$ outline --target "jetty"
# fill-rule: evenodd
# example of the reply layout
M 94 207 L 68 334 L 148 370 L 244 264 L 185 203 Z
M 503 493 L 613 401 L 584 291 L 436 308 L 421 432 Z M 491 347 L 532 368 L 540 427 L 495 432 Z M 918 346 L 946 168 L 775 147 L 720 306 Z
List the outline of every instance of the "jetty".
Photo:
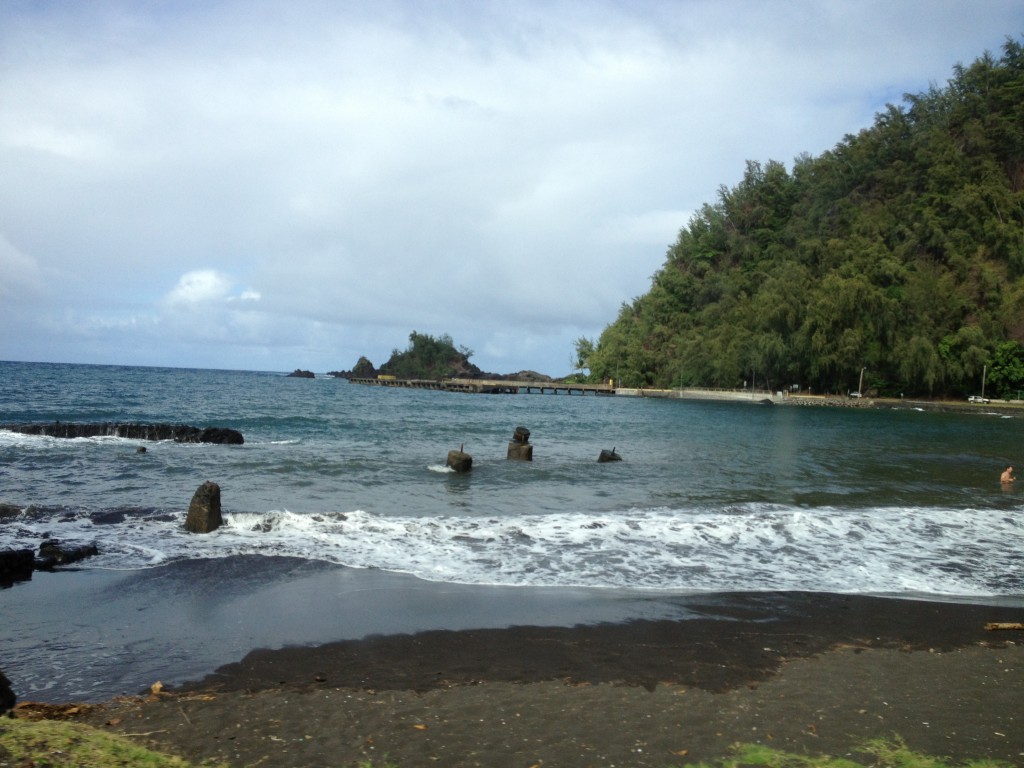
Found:
M 380 376 L 375 378 L 351 378 L 349 383 L 363 385 L 400 388 L 425 389 L 452 392 L 492 394 L 534 394 L 597 395 L 605 396 L 616 394 L 616 388 L 608 384 L 584 384 L 548 381 L 544 382 L 453 378 L 437 379 L 402 379 L 386 376 Z

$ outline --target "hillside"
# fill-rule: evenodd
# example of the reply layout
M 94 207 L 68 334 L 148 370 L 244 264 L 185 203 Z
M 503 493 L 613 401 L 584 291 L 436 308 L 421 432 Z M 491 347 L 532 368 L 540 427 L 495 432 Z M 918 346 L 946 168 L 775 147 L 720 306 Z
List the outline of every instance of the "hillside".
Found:
M 617 319 L 603 331 L 597 343 L 580 338 L 576 352 L 593 380 L 613 379 L 625 386 L 686 386 L 796 388 L 818 392 L 856 389 L 863 368 L 865 390 L 894 395 L 964 394 L 977 392 L 986 376 L 988 393 L 1015 396 L 1024 381 L 1024 47 L 1008 38 L 998 59 L 987 53 L 969 66 L 957 65 L 947 85 L 904 97 L 902 106 L 889 105 L 867 129 L 845 138 L 819 157 L 799 156 L 789 170 L 780 162 L 748 162 L 742 181 L 732 189 L 721 187 L 716 201 L 705 205 L 680 232 L 646 294 L 622 306 Z

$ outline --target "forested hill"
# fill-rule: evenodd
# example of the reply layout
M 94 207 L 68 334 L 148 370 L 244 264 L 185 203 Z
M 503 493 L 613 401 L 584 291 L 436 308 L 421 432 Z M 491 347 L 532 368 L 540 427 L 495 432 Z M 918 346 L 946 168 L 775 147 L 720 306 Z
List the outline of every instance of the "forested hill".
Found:
M 742 181 L 733 188 L 720 188 L 716 203 L 705 205 L 681 231 L 647 294 L 624 306 L 596 343 L 580 338 L 576 352 L 594 380 L 614 378 L 625 386 L 750 386 L 779 390 L 795 385 L 818 392 L 855 390 L 864 368 L 864 388 L 882 394 L 976 394 L 986 374 L 988 394 L 1016 396 L 1024 378 L 1024 46 L 1008 38 L 999 58 L 986 54 L 969 66 L 956 66 L 948 83 L 890 106 L 867 128 L 819 157 L 799 156 L 789 172 L 781 162 L 748 162 Z

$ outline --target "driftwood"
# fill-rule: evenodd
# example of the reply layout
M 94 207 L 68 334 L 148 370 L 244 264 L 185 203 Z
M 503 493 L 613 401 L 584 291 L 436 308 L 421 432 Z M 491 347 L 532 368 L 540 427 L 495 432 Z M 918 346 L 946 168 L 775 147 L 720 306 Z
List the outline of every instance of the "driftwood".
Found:
M 1024 630 L 1024 623 L 1010 622 L 992 622 L 985 625 L 985 629 L 990 631 L 997 630 Z

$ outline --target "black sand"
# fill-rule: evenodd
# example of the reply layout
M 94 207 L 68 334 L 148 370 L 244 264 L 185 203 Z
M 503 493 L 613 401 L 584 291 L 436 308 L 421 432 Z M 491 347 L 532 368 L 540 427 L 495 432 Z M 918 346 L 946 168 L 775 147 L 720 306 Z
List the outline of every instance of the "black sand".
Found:
M 723 757 L 733 741 L 758 742 L 798 753 L 859 757 L 854 750 L 867 739 L 900 735 L 912 749 L 955 759 L 988 758 L 1024 765 L 1024 632 L 985 630 L 986 622 L 1024 622 L 1024 608 L 798 593 L 724 596 L 686 601 L 688 609 L 707 616 L 685 620 L 640 620 L 571 628 L 541 627 L 425 632 L 251 653 L 198 682 L 159 695 L 114 701 L 88 710 L 83 719 L 195 760 L 214 759 L 241 766 L 350 766 L 364 761 L 400 766 L 668 766 Z

